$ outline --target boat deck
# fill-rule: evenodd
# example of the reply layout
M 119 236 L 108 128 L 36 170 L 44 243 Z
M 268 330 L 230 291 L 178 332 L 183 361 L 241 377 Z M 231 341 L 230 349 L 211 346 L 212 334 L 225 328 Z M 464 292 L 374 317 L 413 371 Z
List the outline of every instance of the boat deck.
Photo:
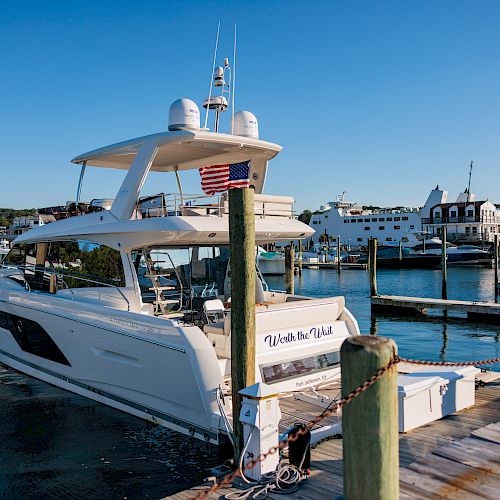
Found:
M 476 405 L 421 427 L 399 437 L 400 476 L 400 498 L 441 499 L 445 498 L 462 499 L 496 499 L 500 490 L 500 373 L 486 372 L 477 376 L 485 384 L 476 390 Z M 342 439 L 333 438 L 322 442 L 312 450 L 310 479 L 301 485 L 297 493 L 287 494 L 287 498 L 306 500 L 341 498 L 343 494 L 343 484 Z M 280 403 L 283 413 L 289 421 L 308 418 L 319 414 L 322 410 L 302 401 L 287 398 Z M 199 491 L 208 488 L 208 483 L 178 493 L 167 498 L 182 500 L 195 497 Z M 209 499 L 219 499 L 225 494 L 241 490 L 227 487 L 209 495 Z M 412 371 L 411 367 L 399 365 L 399 371 Z M 282 499 L 283 495 L 270 493 L 269 498 Z

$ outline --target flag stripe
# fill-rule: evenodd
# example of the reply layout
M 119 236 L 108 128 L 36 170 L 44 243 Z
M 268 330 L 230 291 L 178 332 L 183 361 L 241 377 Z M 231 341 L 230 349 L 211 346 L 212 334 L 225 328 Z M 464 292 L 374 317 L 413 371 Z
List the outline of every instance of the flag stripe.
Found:
M 242 188 L 250 186 L 249 171 L 250 173 L 250 161 L 232 164 L 216 165 L 199 169 L 201 180 L 202 188 L 205 193 L 209 195 L 235 188 Z

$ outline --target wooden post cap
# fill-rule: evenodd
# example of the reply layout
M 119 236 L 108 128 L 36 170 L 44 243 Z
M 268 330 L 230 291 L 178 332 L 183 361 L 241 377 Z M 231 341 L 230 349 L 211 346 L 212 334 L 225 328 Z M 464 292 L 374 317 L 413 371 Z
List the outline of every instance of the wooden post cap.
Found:
M 395 342 L 391 339 L 383 336 L 363 335 L 356 336 L 347 338 L 343 343 L 341 347 L 341 352 L 355 352 L 363 349 L 371 352 L 384 351 L 387 349 L 391 349 L 395 355 L 397 348 Z

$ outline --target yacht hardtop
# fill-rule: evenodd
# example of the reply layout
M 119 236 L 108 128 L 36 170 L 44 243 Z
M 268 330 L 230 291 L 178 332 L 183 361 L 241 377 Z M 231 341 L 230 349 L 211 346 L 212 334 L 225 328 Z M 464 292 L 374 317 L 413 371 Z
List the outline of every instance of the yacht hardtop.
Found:
M 257 138 L 254 124 L 245 122 L 248 114 L 238 117 L 244 123 L 231 134 L 201 130 L 196 103 L 185 99 L 172 104 L 170 131 L 137 138 L 81 154 L 72 160 L 82 167 L 75 206 L 79 216 L 67 216 L 18 236 L 0 271 L 0 333 L 0 361 L 30 375 L 165 426 L 216 443 L 230 432 L 230 398 L 223 397 L 230 389 L 231 325 L 231 278 L 227 192 L 212 196 L 184 194 L 180 178 L 183 170 L 249 161 L 249 180 L 255 191 L 256 241 L 257 245 L 308 238 L 314 231 L 294 217 L 293 197 L 263 194 L 269 161 L 281 151 L 281 146 Z M 267 382 L 279 392 L 302 390 L 339 376 L 340 346 L 347 336 L 360 334 L 357 322 L 346 308 L 343 297 L 313 299 L 269 290 L 259 272 L 256 289 L 256 380 Z M 79 197 L 86 167 L 127 169 L 123 184 L 112 202 L 85 211 Z M 169 172 L 177 192 L 141 196 L 143 183 L 150 171 Z

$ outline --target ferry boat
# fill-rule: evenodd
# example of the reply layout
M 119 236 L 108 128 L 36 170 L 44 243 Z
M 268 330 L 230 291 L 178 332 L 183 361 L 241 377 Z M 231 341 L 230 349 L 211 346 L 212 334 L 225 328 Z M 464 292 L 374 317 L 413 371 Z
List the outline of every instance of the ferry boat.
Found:
M 200 126 L 199 108 L 192 100 L 180 99 L 171 106 L 168 131 L 127 140 L 79 155 L 71 161 L 82 167 L 74 211 L 56 221 L 19 235 L 0 269 L 0 362 L 29 375 L 142 418 L 209 442 L 219 443 L 227 439 L 232 399 L 222 396 L 230 390 L 231 362 L 231 272 L 229 250 L 228 195 L 187 195 L 182 191 L 181 176 L 185 170 L 250 161 L 249 177 L 255 190 L 255 236 L 257 245 L 309 238 L 313 229 L 294 218 L 293 199 L 287 196 L 272 196 L 262 193 L 269 163 L 283 148 L 258 138 L 257 119 L 249 112 L 235 113 L 231 133 L 220 133 L 217 118 L 214 132 Z M 340 376 L 340 346 L 347 337 L 360 334 L 357 322 L 345 305 L 344 297 L 312 298 L 271 291 L 259 274 L 256 289 L 256 342 L 255 379 L 271 385 L 277 392 L 302 390 Z M 126 176 L 109 209 L 80 204 L 79 195 L 85 170 L 90 167 L 124 169 Z M 150 172 L 164 172 L 163 186 L 177 186 L 176 192 L 142 196 L 141 189 Z M 208 97 L 207 108 L 222 111 L 223 100 Z

